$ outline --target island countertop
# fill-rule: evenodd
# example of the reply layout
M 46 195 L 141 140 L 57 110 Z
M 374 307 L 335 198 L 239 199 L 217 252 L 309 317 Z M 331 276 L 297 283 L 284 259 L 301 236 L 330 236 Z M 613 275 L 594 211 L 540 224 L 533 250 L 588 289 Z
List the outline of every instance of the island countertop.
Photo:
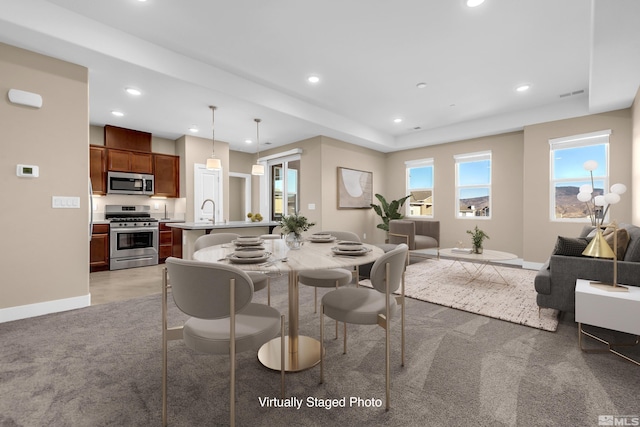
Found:
M 245 221 L 229 221 L 227 222 L 214 223 L 208 222 L 184 222 L 166 223 L 168 227 L 184 229 L 185 230 L 202 230 L 225 229 L 241 228 L 260 227 L 268 227 L 271 229 L 280 224 L 274 221 L 270 222 L 266 221 L 257 222 Z

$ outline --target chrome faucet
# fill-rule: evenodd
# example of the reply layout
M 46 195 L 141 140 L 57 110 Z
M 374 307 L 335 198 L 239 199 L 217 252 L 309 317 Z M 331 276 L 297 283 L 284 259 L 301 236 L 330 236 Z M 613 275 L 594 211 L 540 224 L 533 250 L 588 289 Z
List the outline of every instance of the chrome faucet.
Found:
M 203 210 L 207 202 L 211 202 L 213 206 L 213 212 L 211 220 L 215 225 L 215 214 L 216 206 L 214 200 L 210 199 L 205 199 L 201 207 L 201 210 Z

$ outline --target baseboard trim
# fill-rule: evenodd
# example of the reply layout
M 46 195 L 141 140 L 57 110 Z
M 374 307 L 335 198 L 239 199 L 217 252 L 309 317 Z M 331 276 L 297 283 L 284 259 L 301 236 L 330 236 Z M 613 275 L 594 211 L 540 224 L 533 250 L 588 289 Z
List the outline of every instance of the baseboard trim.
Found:
M 0 323 L 7 322 L 54 313 L 72 310 L 87 307 L 91 305 L 91 294 L 87 295 L 38 303 L 0 309 Z
M 532 270 L 540 270 L 544 264 L 545 263 L 538 263 L 534 262 L 524 261 L 522 265 L 522 268 Z

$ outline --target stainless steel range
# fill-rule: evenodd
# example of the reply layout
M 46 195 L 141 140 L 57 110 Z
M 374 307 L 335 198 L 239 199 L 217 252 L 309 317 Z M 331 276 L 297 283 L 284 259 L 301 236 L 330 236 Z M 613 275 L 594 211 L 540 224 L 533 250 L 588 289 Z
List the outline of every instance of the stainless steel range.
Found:
M 158 264 L 159 227 L 157 219 L 150 217 L 150 206 L 138 205 L 105 205 L 105 218 L 110 220 L 110 270 L 114 270 Z

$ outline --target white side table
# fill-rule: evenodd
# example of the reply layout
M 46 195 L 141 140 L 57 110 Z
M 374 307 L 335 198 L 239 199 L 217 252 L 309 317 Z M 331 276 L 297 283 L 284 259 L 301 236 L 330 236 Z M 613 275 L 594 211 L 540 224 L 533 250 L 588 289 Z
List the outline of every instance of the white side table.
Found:
M 611 352 L 635 364 L 640 366 L 640 362 L 634 360 L 616 351 L 613 347 L 638 345 L 640 341 L 640 287 L 628 286 L 630 292 L 610 292 L 591 286 L 589 280 L 577 279 L 575 293 L 575 319 L 579 327 L 579 347 L 586 352 Z M 635 342 L 627 343 L 610 343 L 583 330 L 581 323 L 636 335 Z M 608 349 L 587 349 L 582 346 L 582 334 L 606 345 Z

